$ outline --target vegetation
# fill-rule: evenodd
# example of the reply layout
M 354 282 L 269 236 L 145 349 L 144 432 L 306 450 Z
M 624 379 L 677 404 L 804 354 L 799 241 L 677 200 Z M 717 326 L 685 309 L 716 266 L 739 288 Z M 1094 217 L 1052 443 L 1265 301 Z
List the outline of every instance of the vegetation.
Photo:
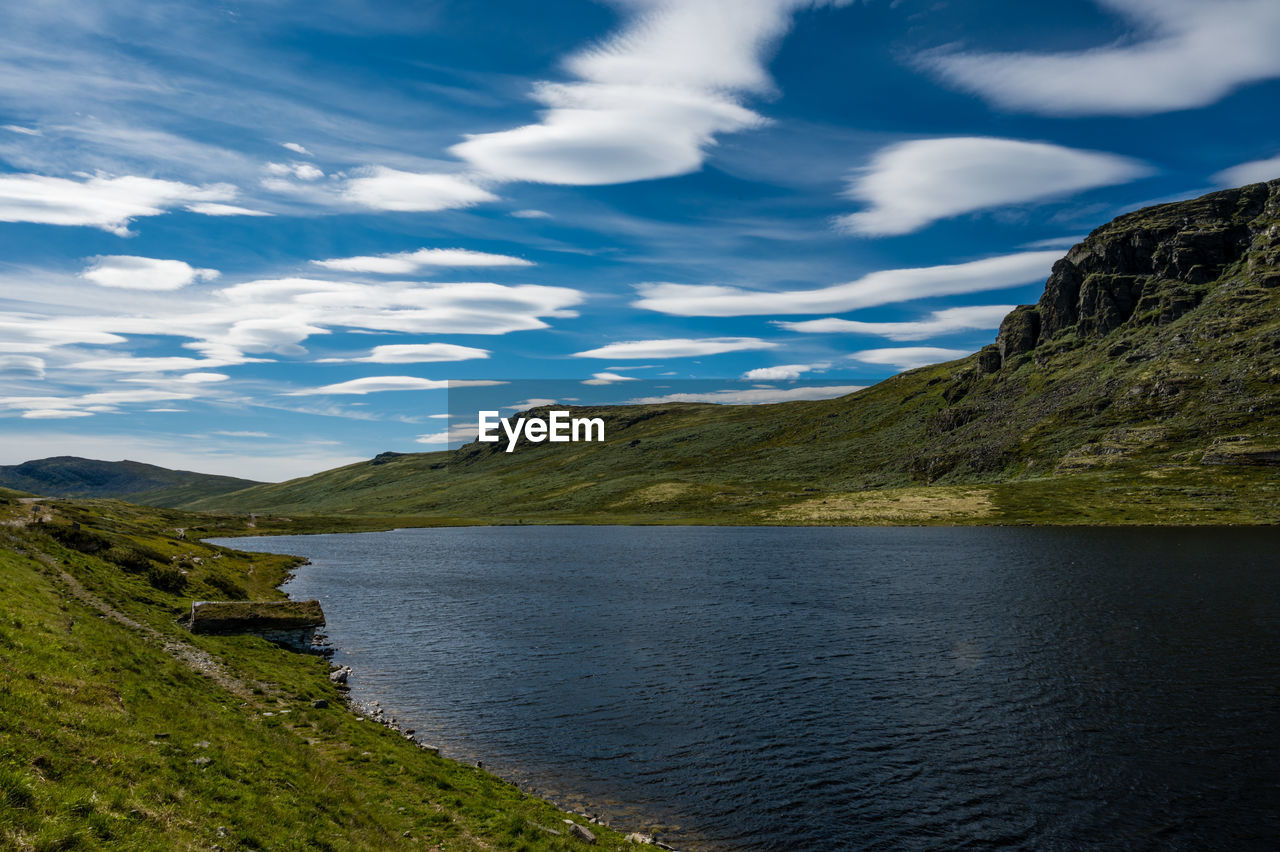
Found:
M 177 471 L 133 461 L 109 462 L 66 456 L 24 462 L 18 465 L 0 466 L 0 484 L 21 491 L 50 496 L 111 497 L 145 505 L 176 505 L 216 494 L 242 489 L 257 484 L 251 480 L 185 471 Z
M 341 691 L 328 679 L 329 664 L 319 656 L 292 653 L 253 636 L 192 635 L 177 621 L 195 598 L 218 597 L 231 586 L 256 599 L 281 598 L 275 587 L 298 561 L 290 557 L 246 553 L 177 538 L 175 528 L 200 526 L 200 517 L 107 501 L 26 503 L 4 493 L 0 499 L 0 592 L 5 602 L 0 624 L 0 848 L 20 850 L 331 849 L 581 849 L 585 844 L 567 835 L 564 819 L 586 822 L 477 769 L 441 758 L 393 730 L 345 711 Z M 183 565 L 185 592 L 181 595 L 107 558 L 117 548 L 131 548 L 156 564 Z M 618 833 L 591 825 L 602 849 L 627 845 Z

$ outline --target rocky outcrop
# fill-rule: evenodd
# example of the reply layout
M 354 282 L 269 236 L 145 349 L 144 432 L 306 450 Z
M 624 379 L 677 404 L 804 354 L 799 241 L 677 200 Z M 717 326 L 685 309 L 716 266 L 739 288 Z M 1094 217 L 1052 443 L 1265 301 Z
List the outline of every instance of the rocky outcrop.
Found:
M 1104 337 L 1127 323 L 1170 324 L 1200 304 L 1210 285 L 1236 270 L 1265 287 L 1280 286 L 1280 184 L 1278 180 L 1215 193 L 1191 201 L 1162 205 L 1127 214 L 1094 231 L 1055 264 L 1038 305 L 1017 307 L 1002 323 L 997 341 L 1001 364 L 1033 349 L 1040 343 L 1071 332 L 1086 338 Z

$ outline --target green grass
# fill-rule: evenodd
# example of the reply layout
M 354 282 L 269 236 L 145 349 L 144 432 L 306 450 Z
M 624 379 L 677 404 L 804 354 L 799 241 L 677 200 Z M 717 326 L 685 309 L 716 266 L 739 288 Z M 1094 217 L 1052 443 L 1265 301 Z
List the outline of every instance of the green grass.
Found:
M 480 770 L 435 756 L 388 729 L 348 713 L 321 657 L 291 653 L 254 637 L 191 635 L 176 619 L 215 585 L 234 584 L 255 597 L 280 597 L 275 588 L 297 560 L 261 554 L 247 554 L 169 537 L 173 518 L 123 504 L 58 502 L 53 508 L 57 524 L 77 519 L 85 530 L 158 553 L 187 556 L 193 564 L 182 593 L 168 592 L 104 559 L 63 545 L 38 525 L 0 528 L 0 748 L 0 848 L 23 850 L 328 849 L 579 849 L 582 844 L 536 828 L 561 826 L 565 813 Z M 209 655 L 235 689 L 186 665 L 170 651 L 174 645 Z M 122 624 L 74 595 L 59 577 L 62 570 L 136 626 Z M 604 849 L 624 846 L 620 834 L 592 825 Z M 0 506 L 5 519 L 20 517 L 26 506 Z

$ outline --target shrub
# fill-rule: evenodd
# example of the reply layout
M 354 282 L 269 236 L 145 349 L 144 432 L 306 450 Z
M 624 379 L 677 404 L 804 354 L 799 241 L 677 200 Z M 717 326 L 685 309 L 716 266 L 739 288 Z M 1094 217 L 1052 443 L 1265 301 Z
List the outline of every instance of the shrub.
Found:
M 85 554 L 92 554 L 108 550 L 112 545 L 111 541 L 106 537 L 87 529 L 78 527 L 58 525 L 51 525 L 46 528 L 49 535 L 64 545 Z
M 228 600 L 242 600 L 248 598 L 248 593 L 242 586 L 229 577 L 216 575 L 206 579 L 206 583 Z
M 152 564 L 146 570 L 146 579 L 153 587 L 161 591 L 172 593 L 180 592 L 187 586 L 187 579 L 180 569 L 173 565 L 163 564 Z
M 147 553 L 138 548 L 121 545 L 114 545 L 102 554 L 103 558 L 117 565 L 128 573 L 141 574 L 147 572 L 153 564 L 153 558 L 149 557 Z

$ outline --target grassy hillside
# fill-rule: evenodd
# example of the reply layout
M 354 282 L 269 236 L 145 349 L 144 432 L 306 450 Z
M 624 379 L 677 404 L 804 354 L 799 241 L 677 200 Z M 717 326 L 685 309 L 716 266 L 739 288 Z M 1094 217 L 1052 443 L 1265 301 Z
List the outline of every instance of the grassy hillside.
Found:
M 756 406 L 679 405 L 576 410 L 608 421 L 604 444 L 525 445 L 508 455 L 497 445 L 472 444 L 453 453 L 410 454 L 365 462 L 285 483 L 261 486 L 185 504 L 201 510 L 399 518 L 402 523 L 483 522 L 974 523 L 1275 523 L 1280 452 L 1280 184 L 1279 180 L 1132 213 L 1100 228 L 1056 265 L 1039 305 L 1019 308 L 1006 319 L 997 342 L 964 359 L 908 372 L 841 399 Z
M 146 505 L 173 506 L 259 484 L 254 481 L 232 477 L 169 469 L 133 461 L 108 462 L 69 456 L 62 456 L 24 462 L 18 465 L 0 466 L 0 485 L 32 494 L 57 497 L 109 497 Z
M 129 850 L 580 849 L 586 845 L 568 836 L 563 819 L 574 818 L 477 769 L 440 758 L 389 729 L 348 712 L 322 658 L 285 651 L 251 636 L 192 635 L 176 622 L 193 598 L 280 597 L 274 587 L 295 562 L 287 557 L 246 554 L 174 538 L 175 527 L 199 528 L 199 517 L 105 501 L 28 503 L 0 496 L 0 594 L 5 602 L 0 620 L 0 848 L 20 850 Z M 616 832 L 590 825 L 602 849 L 628 846 Z

